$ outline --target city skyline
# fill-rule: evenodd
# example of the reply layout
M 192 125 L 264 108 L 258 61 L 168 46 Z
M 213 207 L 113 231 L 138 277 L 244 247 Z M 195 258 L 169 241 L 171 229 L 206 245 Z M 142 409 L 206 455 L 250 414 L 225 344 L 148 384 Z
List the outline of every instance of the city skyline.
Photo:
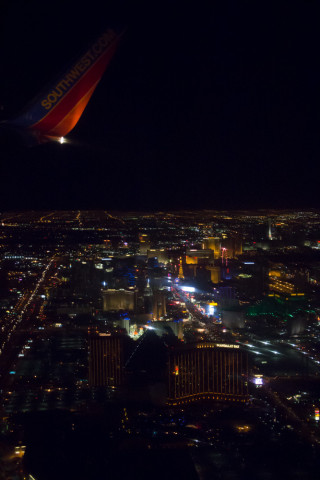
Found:
M 21 480 L 86 479 L 104 478 L 105 472 L 113 478 L 162 478 L 211 479 L 217 472 L 221 478 L 276 478 L 317 478 L 319 468 L 320 262 L 320 211 L 209 211 L 138 212 L 61 210 L 57 211 L 21 211 L 0 213 L 0 400 L 1 475 Z

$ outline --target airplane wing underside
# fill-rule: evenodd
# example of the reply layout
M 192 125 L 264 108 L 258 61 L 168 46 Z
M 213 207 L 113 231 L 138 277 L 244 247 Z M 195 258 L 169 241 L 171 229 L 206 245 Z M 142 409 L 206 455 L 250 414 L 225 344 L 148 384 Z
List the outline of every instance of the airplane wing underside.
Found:
M 52 137 L 63 137 L 69 133 L 77 123 L 81 116 L 95 89 L 114 54 L 122 34 L 117 33 L 112 30 L 108 30 L 99 37 L 96 41 L 81 57 L 71 68 L 67 70 L 59 80 L 49 86 L 49 88 L 37 97 L 28 110 L 15 119 L 7 123 L 20 128 L 24 128 L 35 134 L 40 140 Z

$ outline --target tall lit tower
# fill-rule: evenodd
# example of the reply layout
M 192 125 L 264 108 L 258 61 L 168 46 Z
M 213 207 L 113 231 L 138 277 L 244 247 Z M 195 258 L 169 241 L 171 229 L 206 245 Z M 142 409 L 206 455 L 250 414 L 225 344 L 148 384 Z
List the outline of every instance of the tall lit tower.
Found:
M 274 239 L 272 237 L 272 223 L 270 217 L 268 220 L 268 239 L 270 240 Z
M 178 278 L 180 279 L 184 279 L 184 276 L 182 262 L 182 257 L 180 257 L 179 267 L 179 271 Z

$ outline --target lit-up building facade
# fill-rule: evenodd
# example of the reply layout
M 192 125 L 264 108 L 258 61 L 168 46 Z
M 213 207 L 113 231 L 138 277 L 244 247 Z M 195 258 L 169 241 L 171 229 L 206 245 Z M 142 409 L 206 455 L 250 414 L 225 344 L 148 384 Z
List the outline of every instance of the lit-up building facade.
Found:
M 283 296 L 290 297 L 297 297 L 295 296 L 303 297 L 304 293 L 300 291 L 304 286 L 305 281 L 303 275 L 299 275 L 300 271 L 294 275 L 294 274 L 289 272 L 284 269 L 278 268 L 273 268 L 269 270 L 269 291 L 274 292 Z
M 246 402 L 248 399 L 248 357 L 247 353 L 241 350 L 238 345 L 228 344 L 220 344 L 208 342 L 180 346 L 171 352 L 170 351 L 168 365 L 168 404 L 173 405 L 179 405 L 196 401 L 207 400 L 227 401 L 236 402 Z
M 214 254 L 213 250 L 210 249 L 202 250 L 191 249 L 186 251 L 186 263 L 187 265 L 200 264 L 205 264 L 213 262 L 214 258 Z
M 207 237 L 203 239 L 202 248 L 206 250 L 207 249 L 209 249 L 213 251 L 214 253 L 214 258 L 216 259 L 220 258 L 221 246 L 221 239 L 218 237 Z
M 135 311 L 137 303 L 137 289 L 105 289 L 102 291 L 103 307 L 103 311 L 111 311 L 124 310 Z
M 212 283 L 216 284 L 220 282 L 221 280 L 221 270 L 219 266 L 216 266 L 210 265 L 205 268 L 210 271 L 210 279 Z
M 269 290 L 272 291 L 279 292 L 277 293 L 289 294 L 289 295 L 295 292 L 295 287 L 291 282 L 287 282 L 276 278 L 271 278 L 271 280 L 269 283 Z
M 89 386 L 94 387 L 115 387 L 120 386 L 123 382 L 124 355 L 123 352 L 123 338 L 119 336 L 109 336 L 101 333 L 99 334 L 94 334 L 89 336 Z

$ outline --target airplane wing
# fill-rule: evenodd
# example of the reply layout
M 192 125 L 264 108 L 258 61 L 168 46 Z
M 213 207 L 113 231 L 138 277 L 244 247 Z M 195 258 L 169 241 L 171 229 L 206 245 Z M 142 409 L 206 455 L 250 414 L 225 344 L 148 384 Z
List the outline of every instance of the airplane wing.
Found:
M 68 69 L 64 73 L 59 80 L 53 83 L 35 99 L 25 111 L 18 117 L 6 123 L 19 128 L 28 130 L 36 136 L 40 142 L 65 136 L 75 127 L 91 97 L 104 72 L 113 56 L 123 32 L 119 33 L 113 30 L 109 29 L 99 37 L 83 55 Z

